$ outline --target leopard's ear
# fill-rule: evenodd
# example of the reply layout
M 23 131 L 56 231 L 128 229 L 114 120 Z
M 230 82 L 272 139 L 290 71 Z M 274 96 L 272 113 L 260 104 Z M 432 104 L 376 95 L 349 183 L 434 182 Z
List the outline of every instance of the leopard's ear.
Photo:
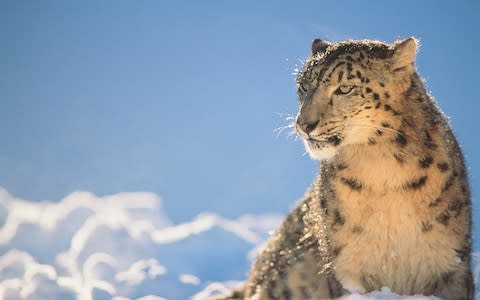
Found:
M 320 39 L 316 39 L 312 41 L 311 51 L 312 53 L 310 54 L 314 55 L 318 53 L 321 53 L 325 51 L 327 47 L 331 45 L 329 42 Z
M 415 59 L 417 48 L 418 43 L 416 39 L 412 37 L 401 41 L 396 42 L 393 46 L 394 48 L 392 58 L 392 71 L 412 70 Z

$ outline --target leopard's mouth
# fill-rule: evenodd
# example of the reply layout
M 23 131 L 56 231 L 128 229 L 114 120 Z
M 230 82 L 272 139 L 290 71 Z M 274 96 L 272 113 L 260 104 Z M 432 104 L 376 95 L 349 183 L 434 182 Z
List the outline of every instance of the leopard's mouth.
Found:
M 334 156 L 337 152 L 340 146 L 344 139 L 341 134 L 335 134 L 330 136 L 320 137 L 316 136 L 312 137 L 310 136 L 303 138 L 304 143 L 307 151 L 313 159 L 319 160 L 323 160 L 328 159 Z
M 343 136 L 339 134 L 337 134 L 332 136 L 327 139 L 329 141 L 327 142 L 333 145 L 333 146 L 337 146 L 340 145 L 343 140 Z
M 328 145 L 339 146 L 343 140 L 343 136 L 340 134 L 335 134 L 328 137 L 321 139 L 313 137 L 309 137 L 305 140 L 310 144 L 323 145 Z

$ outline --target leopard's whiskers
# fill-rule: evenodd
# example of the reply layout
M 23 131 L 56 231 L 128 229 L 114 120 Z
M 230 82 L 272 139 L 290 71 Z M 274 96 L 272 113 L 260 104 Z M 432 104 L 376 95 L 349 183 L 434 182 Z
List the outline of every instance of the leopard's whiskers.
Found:
M 277 113 L 278 116 L 289 123 L 285 124 L 287 125 L 281 126 L 273 130 L 273 132 L 277 133 L 277 138 L 284 132 L 287 130 L 287 137 L 295 136 L 296 139 L 297 137 L 295 129 L 295 118 L 293 115 L 286 113 Z

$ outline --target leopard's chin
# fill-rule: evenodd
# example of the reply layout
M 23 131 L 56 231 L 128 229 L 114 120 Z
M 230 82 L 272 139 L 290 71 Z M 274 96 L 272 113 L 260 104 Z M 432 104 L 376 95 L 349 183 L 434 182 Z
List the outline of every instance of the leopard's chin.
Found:
M 323 160 L 327 160 L 331 158 L 336 154 L 338 149 L 338 145 L 335 145 L 329 142 L 320 142 L 313 140 L 305 140 L 304 138 L 303 142 L 304 140 L 305 147 L 311 158 L 313 159 L 322 161 Z

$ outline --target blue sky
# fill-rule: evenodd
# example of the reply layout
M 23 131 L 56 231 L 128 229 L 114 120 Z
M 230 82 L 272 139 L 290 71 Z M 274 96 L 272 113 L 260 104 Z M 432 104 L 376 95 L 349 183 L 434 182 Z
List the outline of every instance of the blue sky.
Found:
M 414 36 L 422 41 L 416 62 L 419 72 L 451 121 L 466 154 L 478 219 L 480 174 L 478 156 L 480 145 L 472 129 L 480 107 L 477 98 L 479 4 L 475 1 L 398 1 L 387 4 L 383 1 L 79 1 L 1 1 L 0 6 L 0 121 L 0 167 L 0 184 L 15 196 L 33 200 L 58 200 L 75 190 L 85 190 L 101 195 L 127 191 L 152 191 L 162 196 L 166 211 L 175 222 L 186 221 L 201 212 L 210 211 L 232 218 L 246 213 L 287 212 L 312 182 L 318 165 L 307 156 L 300 142 L 284 134 L 277 136 L 273 129 L 286 125 L 285 116 L 296 114 L 296 101 L 293 71 L 308 54 L 311 40 L 318 37 L 334 40 L 368 38 L 391 42 L 398 38 Z

